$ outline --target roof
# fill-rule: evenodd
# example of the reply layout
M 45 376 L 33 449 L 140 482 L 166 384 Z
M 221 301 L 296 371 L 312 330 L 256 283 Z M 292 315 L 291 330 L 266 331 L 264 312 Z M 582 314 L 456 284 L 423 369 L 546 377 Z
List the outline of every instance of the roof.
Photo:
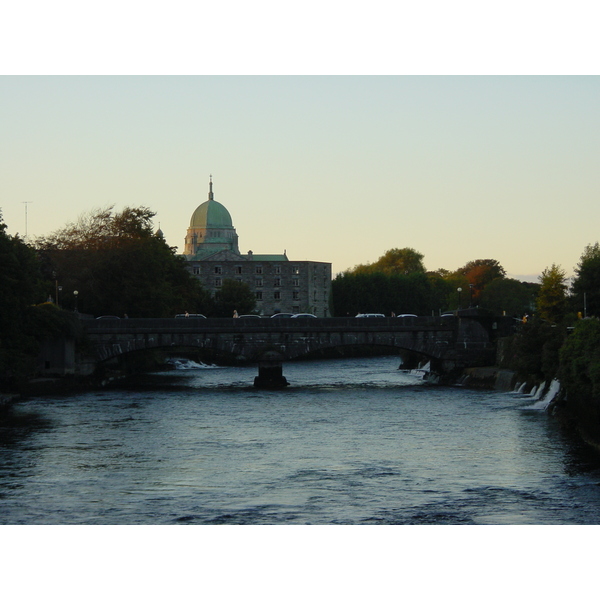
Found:
M 223 205 L 216 201 L 212 200 L 208 200 L 197 207 L 192 216 L 190 222 L 190 228 L 203 228 L 233 229 L 232 220 L 229 211 Z
M 289 260 L 286 254 L 281 254 L 283 255 L 277 254 L 278 255 L 272 254 L 268 255 L 264 254 L 252 254 L 252 261 L 279 261 L 281 262 Z

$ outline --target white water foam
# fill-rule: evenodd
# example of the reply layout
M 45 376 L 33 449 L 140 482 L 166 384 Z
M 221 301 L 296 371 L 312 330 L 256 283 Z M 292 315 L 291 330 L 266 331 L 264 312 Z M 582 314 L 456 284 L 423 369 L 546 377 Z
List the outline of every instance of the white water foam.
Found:
M 165 362 L 169 364 L 174 366 L 176 370 L 204 369 L 219 368 L 215 365 L 207 365 L 203 363 L 199 363 L 189 359 L 183 358 L 168 358 Z
M 547 392 L 531 406 L 527 407 L 527 409 L 532 410 L 546 410 L 551 402 L 555 399 L 558 394 L 560 390 L 560 382 L 554 378 L 551 383 Z M 540 389 L 544 388 L 540 385 Z
M 540 400 L 543 394 L 545 386 L 542 384 L 541 383 L 535 394 L 532 391 L 532 394 L 531 394 L 535 400 Z

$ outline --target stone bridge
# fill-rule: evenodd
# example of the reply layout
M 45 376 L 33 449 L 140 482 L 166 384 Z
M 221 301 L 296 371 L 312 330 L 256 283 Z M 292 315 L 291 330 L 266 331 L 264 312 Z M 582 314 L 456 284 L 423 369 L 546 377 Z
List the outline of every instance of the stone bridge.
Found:
M 466 367 L 494 365 L 497 337 L 508 332 L 514 320 L 505 318 L 492 318 L 474 309 L 462 311 L 457 315 L 438 317 L 360 318 L 288 318 L 270 319 L 266 318 L 212 319 L 191 318 L 169 319 L 116 319 L 82 320 L 86 330 L 90 351 L 96 362 L 110 361 L 128 353 L 151 349 L 162 349 L 175 353 L 181 349 L 196 348 L 217 358 L 233 358 L 258 364 L 259 374 L 254 385 L 268 387 L 287 384 L 282 374 L 282 363 L 287 360 L 313 355 L 323 350 L 347 347 L 385 347 L 413 352 L 431 361 L 433 369 L 443 375 Z

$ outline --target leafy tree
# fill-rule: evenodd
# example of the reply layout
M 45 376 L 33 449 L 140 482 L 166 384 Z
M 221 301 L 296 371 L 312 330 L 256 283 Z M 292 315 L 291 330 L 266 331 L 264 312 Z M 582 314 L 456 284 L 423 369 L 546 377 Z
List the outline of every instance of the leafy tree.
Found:
M 444 310 L 454 310 L 460 308 L 464 308 L 470 304 L 470 292 L 469 283 L 465 276 L 459 271 L 447 274 L 444 278 L 448 292 L 445 301 L 441 307 Z M 457 292 L 460 287 L 461 292 Z
M 558 376 L 566 393 L 567 399 L 566 407 L 577 422 L 578 427 L 584 431 L 599 443 L 600 433 L 600 322 L 597 318 L 578 320 L 572 334 L 568 336 L 560 351 L 560 370 Z
M 153 234 L 152 217 L 156 214 L 146 207 L 129 208 L 115 214 L 112 207 L 93 211 L 46 237 L 39 238 L 36 242 L 48 280 L 56 280 L 63 288 L 61 304 L 67 307 L 81 311 L 97 315 L 104 314 L 127 315 L 133 317 L 168 317 L 180 312 L 205 312 L 211 305 L 210 296 L 186 268 L 185 260 L 175 254 L 175 249 L 168 246 L 164 239 Z M 76 301 L 74 291 L 78 292 Z
M 587 315 L 591 315 L 600 316 L 600 246 L 597 241 L 594 245 L 587 245 L 575 270 L 576 276 L 573 282 L 572 288 L 574 305 L 579 312 L 584 312 L 584 307 Z
M 215 293 L 215 300 L 214 315 L 218 317 L 231 317 L 235 309 L 240 314 L 250 314 L 255 309 L 256 303 L 256 299 L 250 287 L 246 283 L 229 279 L 225 279 L 222 284 L 221 288 Z
M 382 273 L 388 275 L 405 275 L 413 273 L 424 273 L 425 269 L 422 262 L 424 257 L 422 254 L 411 248 L 407 248 L 399 249 L 396 248 L 389 250 L 374 263 L 365 265 L 358 265 L 350 272 L 361 273 Z
M 458 287 L 463 287 L 464 283 L 463 278 L 457 279 L 451 276 L 450 272 L 442 270 L 434 272 L 428 272 L 427 277 L 429 282 L 431 295 L 429 302 L 431 311 L 435 314 L 454 308 L 458 306 L 458 295 L 456 291 Z
M 524 377 L 533 375 L 540 379 L 549 380 L 557 376 L 559 365 L 559 351 L 567 336 L 566 327 L 553 326 L 549 323 L 537 318 L 533 318 L 528 321 L 517 334 L 513 336 L 508 355 L 504 358 L 503 367 L 514 370 Z
M 334 314 L 338 316 L 353 316 L 359 313 L 372 312 L 389 315 L 393 312 L 397 314 L 406 313 L 427 314 L 438 307 L 434 305 L 436 295 L 432 283 L 428 275 L 424 273 L 415 273 L 408 275 L 387 275 L 381 272 L 371 273 L 355 273 L 345 272 L 336 276 L 332 283 L 332 297 Z
M 498 278 L 489 283 L 482 291 L 480 297 L 480 304 L 481 306 L 494 312 L 498 316 L 504 313 L 510 316 L 517 316 L 521 317 L 525 314 L 534 312 L 535 308 L 535 299 L 539 288 L 539 284 L 523 282 L 509 278 Z
M 37 343 L 29 323 L 33 304 L 41 300 L 41 293 L 39 283 L 39 266 L 34 250 L 17 236 L 9 236 L 6 232 L 6 226 L 0 212 L 0 383 L 4 386 L 29 375 L 35 367 L 33 360 L 37 352 Z
M 539 317 L 552 323 L 558 323 L 565 317 L 567 305 L 567 299 L 566 294 L 567 290 L 566 277 L 566 273 L 560 266 L 553 263 L 551 267 L 545 269 L 540 276 L 540 287 L 537 298 L 536 304 Z
M 470 295 L 472 289 L 473 303 L 477 303 L 484 288 L 494 280 L 500 278 L 504 278 L 506 274 L 504 269 L 497 260 L 491 259 L 479 259 L 469 262 L 457 271 L 457 274 L 463 275 L 466 279 L 469 286 L 474 286 L 468 290 Z

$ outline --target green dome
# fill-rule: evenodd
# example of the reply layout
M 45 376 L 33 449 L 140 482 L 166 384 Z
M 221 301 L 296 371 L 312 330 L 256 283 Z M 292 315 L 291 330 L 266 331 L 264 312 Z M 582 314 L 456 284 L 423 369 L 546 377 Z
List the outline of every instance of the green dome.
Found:
M 218 202 L 213 200 L 209 200 L 197 207 L 192 216 L 190 223 L 190 228 L 214 229 L 233 228 L 231 216 L 226 208 Z

